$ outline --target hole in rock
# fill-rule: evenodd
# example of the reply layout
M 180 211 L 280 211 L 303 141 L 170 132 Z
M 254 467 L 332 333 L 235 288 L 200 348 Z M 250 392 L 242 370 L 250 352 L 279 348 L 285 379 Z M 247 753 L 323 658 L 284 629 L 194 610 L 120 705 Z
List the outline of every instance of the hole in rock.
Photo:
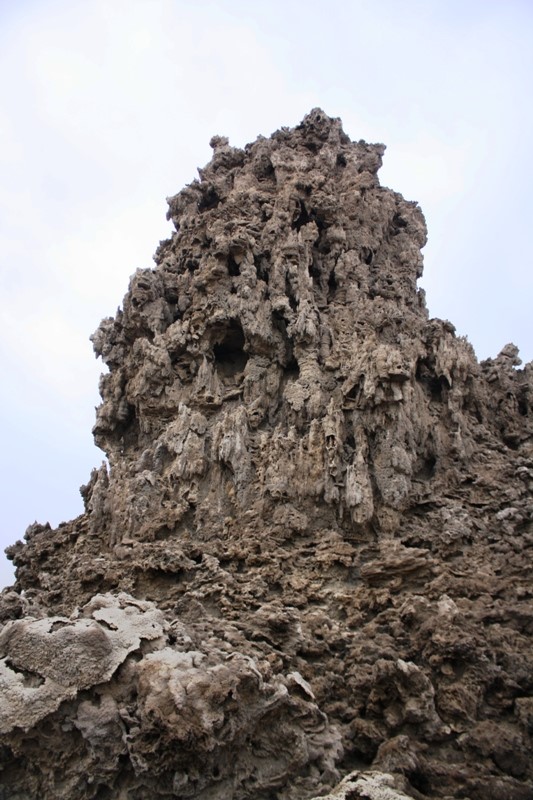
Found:
M 321 146 L 321 145 L 315 142 L 307 140 L 304 141 L 304 146 L 305 146 L 314 154 L 316 154 L 319 150 Z
M 240 275 L 240 270 L 239 266 L 232 255 L 230 254 L 228 258 L 227 266 L 229 275 L 233 277 Z
M 293 311 L 296 311 L 298 307 L 298 302 L 291 292 L 288 297 L 290 306 Z
M 445 399 L 447 390 L 449 389 L 449 383 L 445 376 L 437 376 L 433 368 L 426 359 L 420 359 L 417 364 L 416 371 L 416 379 L 421 382 L 424 387 L 429 394 L 432 401 L 441 402 Z
M 272 312 L 272 321 L 274 328 L 281 331 L 284 337 L 287 338 L 287 325 L 283 312 L 275 308 Z
M 420 480 L 428 480 L 432 478 L 435 473 L 436 459 L 434 455 L 430 455 L 423 459 L 422 459 L 418 466 L 416 473 L 416 478 Z
M 135 431 L 137 424 L 137 418 L 134 406 L 129 403 L 123 398 L 119 404 L 116 416 L 117 418 L 116 431 L 124 440 L 124 444 L 131 443 L 126 441 L 126 437 L 131 438 L 130 434 Z
M 302 226 L 307 224 L 312 220 L 303 202 L 300 202 L 300 210 L 297 209 L 294 216 L 292 224 L 292 228 L 298 231 L 300 230 Z
M 373 258 L 373 251 L 369 248 L 363 247 L 361 251 L 361 257 L 365 264 L 370 265 L 372 264 Z
M 355 440 L 354 435 L 350 434 L 346 437 L 345 446 L 351 450 L 355 450 L 356 448 Z
M 361 378 L 356 382 L 353 385 L 344 395 L 345 402 L 347 402 L 348 406 L 352 406 L 352 404 L 357 403 L 360 397 L 361 389 L 361 383 L 362 375 Z
M 431 395 L 431 399 L 438 402 L 443 402 L 443 391 L 448 388 L 447 380 L 443 377 L 439 377 L 435 376 L 426 381 L 426 384 L 429 389 Z
M 311 263 L 308 268 L 308 272 L 314 283 L 320 284 L 321 274 L 320 267 L 316 260 L 313 259 Z
M 220 335 L 213 348 L 216 369 L 222 377 L 232 378 L 240 374 L 244 371 L 249 356 L 244 352 L 245 340 L 244 334 L 241 324 L 236 320 L 232 320 Z
M 482 412 L 478 403 L 475 399 L 470 396 L 466 396 L 463 401 L 463 409 L 467 412 L 473 415 L 479 423 L 483 423 L 483 417 Z
M 336 161 L 337 166 L 344 167 L 346 167 L 347 163 L 346 157 L 341 153 L 340 152 L 337 156 Z
M 94 796 L 94 800 L 111 800 L 112 796 L 113 796 L 110 788 L 107 786 L 101 784 L 98 788 L 97 792 Z
M 426 775 L 420 770 L 414 770 L 406 774 L 413 788 L 423 794 L 428 794 L 432 789 L 431 783 Z
M 61 620 L 57 620 L 52 623 L 52 624 L 50 628 L 50 632 L 55 632 L 55 631 L 68 626 L 68 622 L 66 621 Z
M 502 437 L 504 442 L 506 446 L 513 450 L 518 450 L 520 446 L 521 442 L 520 437 L 516 434 L 511 433 L 507 434 L 502 430 Z
M 297 369 L 297 363 L 294 357 L 292 341 L 288 333 L 286 320 L 280 311 L 274 310 L 272 313 L 272 323 L 274 330 L 277 330 L 281 335 L 284 347 L 284 351 L 279 354 L 279 358 L 280 364 L 288 369 L 289 364 L 294 363 Z
M 261 257 L 254 256 L 254 263 L 258 279 L 263 280 L 268 286 L 269 280 L 268 261 L 270 257 L 270 253 L 266 253 Z
M 220 201 L 220 197 L 214 187 L 210 186 L 211 187 L 202 188 L 202 196 L 198 203 L 198 209 L 200 212 L 213 209 L 217 207 Z
M 285 370 L 285 375 L 286 379 L 291 380 L 298 380 L 300 373 L 299 365 L 296 359 L 293 354 L 287 364 Z
M 318 229 L 320 234 L 327 230 L 328 226 L 329 227 L 323 215 L 316 210 L 317 209 L 312 209 L 310 213 L 310 219 L 316 223 Z M 327 250 L 323 249 L 323 252 L 329 252 L 329 246 Z
M 156 529 L 154 533 L 154 540 L 156 541 L 161 540 L 165 540 L 170 538 L 175 534 L 175 530 L 173 527 L 172 529 L 165 525 L 163 525 Z
M 393 217 L 392 222 L 392 227 L 398 230 L 407 227 L 407 221 L 403 218 L 399 212 L 396 212 Z
M 255 161 L 253 168 L 253 172 L 258 180 L 265 180 L 269 178 L 275 178 L 275 170 L 270 158 L 265 154 L 261 154 Z
M 294 294 L 289 278 L 286 275 L 285 286 L 285 292 L 289 302 L 290 308 L 295 312 L 298 307 L 298 301 Z

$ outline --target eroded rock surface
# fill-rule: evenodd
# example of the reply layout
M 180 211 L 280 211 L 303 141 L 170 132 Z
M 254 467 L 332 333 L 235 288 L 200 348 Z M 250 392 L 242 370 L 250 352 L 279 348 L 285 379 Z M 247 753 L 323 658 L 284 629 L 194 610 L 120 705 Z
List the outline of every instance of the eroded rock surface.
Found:
M 214 136 L 212 160 L 193 183 L 168 201 L 176 233 L 157 248 L 155 268 L 136 272 L 116 318 L 104 320 L 92 340 L 106 366 L 94 436 L 109 460 L 81 487 L 87 512 L 56 530 L 36 523 L 9 552 L 17 567 L 17 584 L 1 595 L 0 674 L 0 798 L 143 800 L 147 797 L 252 800 L 451 798 L 529 800 L 533 799 L 533 586 L 531 581 L 533 457 L 533 364 L 522 367 L 513 344 L 482 364 L 449 322 L 428 319 L 422 291 L 417 288 L 427 230 L 420 208 L 377 182 L 384 146 L 351 142 L 338 121 L 314 109 L 295 130 L 283 129 L 240 150 Z

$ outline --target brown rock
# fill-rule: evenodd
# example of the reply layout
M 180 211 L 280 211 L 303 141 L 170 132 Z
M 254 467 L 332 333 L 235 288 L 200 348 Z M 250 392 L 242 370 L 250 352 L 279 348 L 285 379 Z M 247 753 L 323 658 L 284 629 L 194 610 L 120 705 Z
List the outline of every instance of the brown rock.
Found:
M 339 123 L 316 108 L 293 130 L 284 129 L 237 150 L 223 137 L 212 137 L 213 158 L 193 183 L 168 201 L 176 233 L 157 248 L 155 268 L 136 272 L 116 318 L 103 320 L 92 341 L 109 370 L 101 379 L 102 401 L 93 433 L 109 459 L 82 488 L 86 513 L 56 530 L 36 524 L 8 551 L 17 568 L 16 585 L 0 595 L 0 797 L 51 800 L 163 797 L 302 800 L 315 797 L 387 799 L 533 797 L 532 718 L 533 609 L 531 584 L 533 456 L 533 365 L 522 367 L 513 344 L 482 364 L 448 321 L 428 320 L 423 293 L 417 289 L 427 231 L 420 208 L 377 182 L 384 146 L 351 142 Z

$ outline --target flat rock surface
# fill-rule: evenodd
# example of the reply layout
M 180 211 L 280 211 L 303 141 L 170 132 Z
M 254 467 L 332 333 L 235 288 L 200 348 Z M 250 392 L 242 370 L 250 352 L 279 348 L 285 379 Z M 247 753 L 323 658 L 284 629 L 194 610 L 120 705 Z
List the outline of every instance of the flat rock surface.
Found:
M 108 369 L 101 379 L 95 437 L 108 459 L 82 489 L 86 512 L 55 530 L 35 524 L 8 552 L 17 567 L 16 584 L 0 596 L 0 798 L 14 800 L 144 800 L 148 797 L 208 800 L 422 800 L 426 798 L 533 800 L 533 590 L 531 560 L 533 549 L 533 364 L 522 365 L 511 343 L 496 357 L 479 364 L 471 347 L 447 321 L 428 319 L 420 278 L 426 230 L 421 208 L 378 183 L 384 145 L 351 141 L 337 121 L 316 108 L 297 126 L 237 150 L 224 137 L 212 137 L 213 157 L 196 180 L 167 202 L 176 232 L 156 250 L 155 268 L 136 271 L 117 317 L 103 320 L 92 340 Z

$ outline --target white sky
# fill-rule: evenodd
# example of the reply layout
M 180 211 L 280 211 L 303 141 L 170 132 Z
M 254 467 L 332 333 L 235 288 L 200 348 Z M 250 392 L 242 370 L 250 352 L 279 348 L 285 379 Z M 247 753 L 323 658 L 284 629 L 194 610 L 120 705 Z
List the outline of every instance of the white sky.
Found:
M 532 257 L 533 107 L 531 100 L 533 69 L 533 3 L 529 0 L 279 0 L 259 3 L 241 0 L 90 0 L 0 0 L 0 360 L 3 378 L 0 405 L 4 428 L 0 459 L 1 547 L 17 540 L 33 520 L 56 524 L 82 512 L 78 488 L 104 456 L 93 447 L 91 434 L 100 368 L 88 339 L 102 317 L 114 314 L 127 288 L 128 277 L 137 267 L 149 267 L 158 241 L 169 236 L 165 198 L 181 189 L 210 158 L 209 137 L 226 134 L 237 147 L 286 125 L 293 126 L 315 105 L 342 119 L 350 138 L 388 144 L 380 181 L 422 205 L 429 227 L 424 280 L 431 315 L 450 319 L 471 340 L 480 359 L 493 356 L 510 340 L 519 345 L 523 360 L 533 359 L 531 300 L 533 285 Z M 0 557 L 0 586 L 12 581 L 11 567 Z

